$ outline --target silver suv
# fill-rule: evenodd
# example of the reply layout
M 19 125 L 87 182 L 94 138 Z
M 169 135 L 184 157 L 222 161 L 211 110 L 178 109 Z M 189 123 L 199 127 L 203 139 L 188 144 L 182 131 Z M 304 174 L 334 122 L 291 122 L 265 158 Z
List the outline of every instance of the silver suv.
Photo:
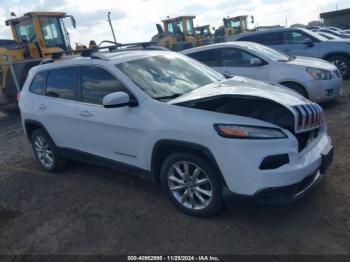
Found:
M 274 29 L 240 34 L 232 37 L 230 40 L 248 41 L 263 44 L 284 52 L 290 55 L 304 56 L 324 59 L 336 65 L 344 78 L 350 77 L 350 42 L 344 39 L 338 40 L 330 40 L 316 33 L 306 29 L 290 28 L 284 28 L 282 29 Z

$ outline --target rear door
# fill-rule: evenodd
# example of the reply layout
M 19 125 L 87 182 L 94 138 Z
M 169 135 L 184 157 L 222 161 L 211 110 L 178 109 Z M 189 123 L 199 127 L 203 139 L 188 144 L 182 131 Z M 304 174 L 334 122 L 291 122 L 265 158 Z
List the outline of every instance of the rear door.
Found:
M 41 123 L 43 124 L 58 147 L 75 149 L 79 150 L 82 149 L 82 144 L 76 119 L 77 93 L 78 67 L 70 66 L 39 73 L 35 76 L 28 91 L 32 93 L 32 101 L 34 114 Z
M 259 80 L 268 80 L 269 70 L 269 65 L 260 58 L 250 53 L 240 49 L 236 48 L 223 48 L 218 50 L 218 54 L 220 58 L 220 66 L 214 68 L 219 72 L 223 74 L 230 75 L 234 75 L 243 76 Z M 259 58 L 263 63 L 260 65 L 252 65 L 250 62 L 252 58 Z
M 80 82 L 81 88 L 80 101 L 77 107 L 77 116 L 81 134 L 86 152 L 102 157 L 129 164 L 135 166 L 141 166 L 141 156 L 143 153 L 143 139 L 144 135 L 142 131 L 142 113 L 139 107 L 130 107 L 128 106 L 116 108 L 103 108 L 102 101 L 105 96 L 114 92 L 121 91 L 125 92 L 133 96 L 120 80 L 106 68 L 98 66 L 82 66 L 80 69 Z

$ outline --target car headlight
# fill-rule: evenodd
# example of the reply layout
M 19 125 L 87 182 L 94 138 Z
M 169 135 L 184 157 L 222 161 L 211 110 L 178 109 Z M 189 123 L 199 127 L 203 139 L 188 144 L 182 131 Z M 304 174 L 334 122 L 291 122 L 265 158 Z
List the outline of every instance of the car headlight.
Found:
M 287 138 L 287 135 L 277 128 L 264 127 L 252 126 L 243 125 L 221 124 L 215 124 L 214 127 L 220 136 L 226 137 L 229 138 L 252 139 L 276 139 Z
M 306 70 L 313 79 L 318 80 L 327 80 L 332 79 L 332 73 L 329 71 L 317 68 L 314 68 L 308 67 Z

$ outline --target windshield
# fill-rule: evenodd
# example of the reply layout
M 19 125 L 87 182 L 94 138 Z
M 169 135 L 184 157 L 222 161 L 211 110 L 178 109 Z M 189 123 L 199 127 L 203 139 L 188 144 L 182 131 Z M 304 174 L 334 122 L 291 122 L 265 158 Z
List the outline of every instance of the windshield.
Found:
M 306 29 L 303 29 L 301 30 L 313 37 L 320 41 L 326 41 L 329 40 L 325 37 L 320 35 L 316 32 L 314 32 L 310 30 Z
M 203 86 L 226 79 L 222 75 L 213 70 L 208 67 L 182 55 L 174 53 L 167 53 L 161 55 L 144 58 L 115 65 L 119 69 L 125 74 L 138 86 L 147 94 L 156 99 L 176 97 Z
M 20 42 L 29 42 L 34 40 L 35 38 L 35 33 L 31 18 L 21 21 L 20 22 L 16 24 L 16 32 Z
M 248 49 L 257 52 L 263 56 L 264 56 L 273 61 L 277 62 L 285 62 L 289 61 L 293 59 L 293 57 L 291 57 L 286 54 L 276 50 L 263 45 L 257 44 L 253 46 L 248 46 Z
M 56 17 L 40 17 L 40 21 L 41 27 L 47 47 L 60 47 L 64 49 L 66 49 L 66 45 L 64 37 L 61 28 L 60 20 Z

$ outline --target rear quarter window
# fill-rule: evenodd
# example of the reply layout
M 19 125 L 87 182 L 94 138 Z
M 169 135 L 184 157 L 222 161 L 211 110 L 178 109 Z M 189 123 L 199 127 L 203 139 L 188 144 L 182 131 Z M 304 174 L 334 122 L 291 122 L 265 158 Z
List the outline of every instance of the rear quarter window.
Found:
M 29 91 L 36 94 L 41 95 L 46 95 L 46 86 L 47 72 L 38 72 L 34 77 L 30 86 Z

